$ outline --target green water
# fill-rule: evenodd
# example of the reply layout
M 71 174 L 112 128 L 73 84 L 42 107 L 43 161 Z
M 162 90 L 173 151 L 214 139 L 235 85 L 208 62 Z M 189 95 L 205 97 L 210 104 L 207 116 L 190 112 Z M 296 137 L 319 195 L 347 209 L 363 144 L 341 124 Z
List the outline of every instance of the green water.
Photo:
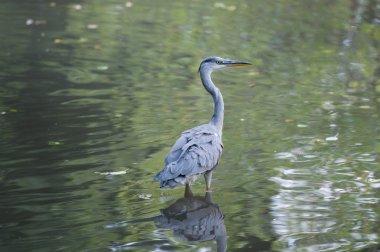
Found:
M 350 1 L 251 1 L 247 0 L 225 1 L 119 1 L 37 1 L 4 0 L 1 7 L 0 98 L 0 251 L 217 251 L 216 237 L 226 238 L 228 251 L 376 251 L 380 238 L 380 164 L 380 61 L 380 3 L 374 0 Z M 252 67 L 217 72 L 212 77 L 223 94 L 226 106 L 223 137 L 224 151 L 221 162 L 213 176 L 212 200 L 206 200 L 203 179 L 199 179 L 193 187 L 194 201 L 183 199 L 184 187 L 163 191 L 151 177 L 162 168 L 165 155 L 183 130 L 208 122 L 212 112 L 212 101 L 201 85 L 197 71 L 199 64 L 204 57 L 213 55 L 252 62 Z M 195 223 L 198 216 L 217 216 L 214 230 L 202 230 L 209 235 L 188 236 L 197 226 L 183 225 L 186 220 Z M 191 211 L 177 219 L 166 219 L 163 214 L 191 204 L 202 206 L 200 212 Z

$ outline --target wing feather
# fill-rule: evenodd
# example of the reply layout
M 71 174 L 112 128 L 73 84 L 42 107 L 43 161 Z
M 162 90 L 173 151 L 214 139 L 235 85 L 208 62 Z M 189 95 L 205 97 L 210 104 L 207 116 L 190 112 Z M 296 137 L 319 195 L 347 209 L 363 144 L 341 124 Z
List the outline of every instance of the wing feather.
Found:
M 222 154 L 223 146 L 221 138 L 217 133 L 217 130 L 210 124 L 205 124 L 186 131 L 180 137 L 173 146 L 165 160 L 165 166 L 163 170 L 156 175 L 156 179 L 161 180 L 161 186 L 174 184 L 167 181 L 173 181 L 184 183 L 189 176 L 201 174 L 213 169 L 218 163 Z

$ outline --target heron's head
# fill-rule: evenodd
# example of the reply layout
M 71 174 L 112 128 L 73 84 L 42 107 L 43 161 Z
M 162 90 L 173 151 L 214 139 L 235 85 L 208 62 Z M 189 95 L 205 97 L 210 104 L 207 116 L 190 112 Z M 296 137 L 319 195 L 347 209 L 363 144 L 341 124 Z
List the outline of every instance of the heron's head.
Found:
M 223 59 L 225 58 L 217 57 L 206 57 L 201 63 L 199 69 L 199 71 L 203 70 L 212 72 L 212 71 L 223 68 L 228 67 L 242 67 L 251 65 L 251 63 L 235 60 Z

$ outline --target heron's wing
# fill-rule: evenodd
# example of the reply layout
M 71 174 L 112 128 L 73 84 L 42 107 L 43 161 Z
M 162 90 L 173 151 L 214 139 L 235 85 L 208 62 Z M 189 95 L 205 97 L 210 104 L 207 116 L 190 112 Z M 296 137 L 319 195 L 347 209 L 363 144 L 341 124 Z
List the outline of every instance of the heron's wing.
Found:
M 209 125 L 202 125 L 186 131 L 182 135 L 177 141 L 172 148 L 165 160 L 165 168 L 156 176 L 162 181 L 171 180 L 179 177 L 183 178 L 190 175 L 200 174 L 212 169 L 218 164 L 222 152 L 223 146 L 220 136 L 216 133 L 216 129 Z
M 183 152 L 180 157 L 176 162 L 176 166 L 172 166 L 172 172 L 174 175 L 177 171 L 182 175 L 190 175 L 203 173 L 214 168 L 219 162 L 223 147 L 221 141 L 219 137 L 213 133 L 203 132 L 202 134 L 188 142 L 183 148 Z
M 191 133 L 190 135 L 188 131 L 184 131 L 186 132 L 183 132 L 180 138 L 178 139 L 169 152 L 169 153 L 165 159 L 165 166 L 174 161 L 178 160 L 178 159 L 180 156 L 181 155 L 183 146 L 187 144 L 190 141 L 191 137 Z

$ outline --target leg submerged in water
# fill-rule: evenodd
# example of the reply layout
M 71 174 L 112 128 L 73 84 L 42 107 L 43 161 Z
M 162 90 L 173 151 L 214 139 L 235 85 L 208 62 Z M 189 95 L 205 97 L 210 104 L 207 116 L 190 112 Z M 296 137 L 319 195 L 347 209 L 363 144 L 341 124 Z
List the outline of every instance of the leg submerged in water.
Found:
M 185 198 L 189 198 L 193 197 L 193 195 L 190 184 L 186 184 L 184 196 Z

